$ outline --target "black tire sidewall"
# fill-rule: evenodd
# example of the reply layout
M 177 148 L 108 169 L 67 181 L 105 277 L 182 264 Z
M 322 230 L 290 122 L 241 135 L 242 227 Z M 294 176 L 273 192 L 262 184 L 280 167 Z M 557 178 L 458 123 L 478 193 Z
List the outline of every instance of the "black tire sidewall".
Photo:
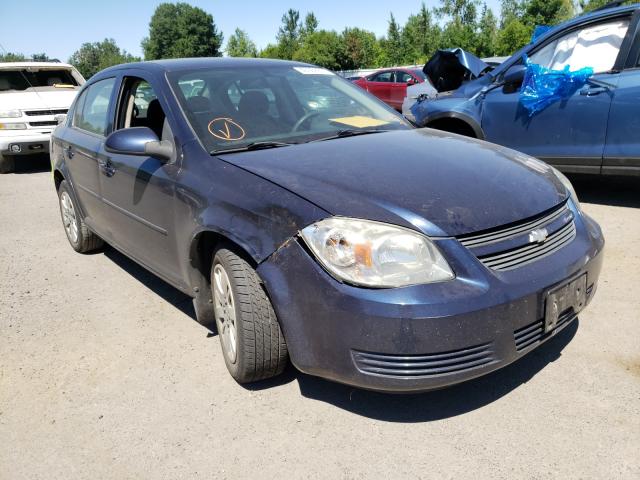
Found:
M 216 312 L 215 320 L 225 363 L 231 374 L 234 378 L 238 378 L 247 369 L 246 360 L 246 353 L 244 347 L 245 338 L 244 333 L 242 313 L 240 309 L 240 295 L 235 275 L 234 277 L 232 266 L 229 264 L 226 252 L 231 252 L 225 249 L 219 249 L 214 256 L 211 272 L 211 282 L 212 294 L 214 302 L 214 309 L 216 304 L 213 272 L 216 265 L 220 264 L 224 269 L 229 280 L 234 298 L 234 305 L 236 321 L 235 323 L 236 331 L 236 360 L 232 363 L 229 359 L 222 340 L 221 326 Z

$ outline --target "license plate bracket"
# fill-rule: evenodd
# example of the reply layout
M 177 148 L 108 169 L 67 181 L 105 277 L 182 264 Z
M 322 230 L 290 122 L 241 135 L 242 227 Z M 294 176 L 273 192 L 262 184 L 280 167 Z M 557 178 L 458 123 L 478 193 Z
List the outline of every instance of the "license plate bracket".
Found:
M 553 332 L 557 326 L 560 316 L 572 307 L 574 315 L 578 313 L 583 309 L 586 304 L 587 275 L 584 274 L 579 277 L 551 290 L 547 293 L 545 305 L 544 328 L 545 333 Z

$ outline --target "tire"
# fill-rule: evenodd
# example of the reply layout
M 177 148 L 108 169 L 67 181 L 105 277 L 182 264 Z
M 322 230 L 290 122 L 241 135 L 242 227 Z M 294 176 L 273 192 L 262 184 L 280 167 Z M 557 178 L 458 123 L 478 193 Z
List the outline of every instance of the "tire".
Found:
M 12 173 L 15 169 L 15 161 L 14 157 L 10 156 L 2 155 L 0 153 L 0 174 Z
M 211 267 L 211 284 L 216 324 L 226 365 L 233 378 L 241 384 L 270 378 L 282 373 L 288 361 L 288 353 L 285 341 L 272 305 L 255 270 L 229 247 L 223 246 L 216 251 Z
M 63 226 L 69 242 L 74 250 L 80 253 L 87 253 L 98 249 L 102 247 L 104 243 L 102 239 L 89 230 L 81 217 L 70 192 L 67 182 L 63 180 L 58 189 L 59 204 Z

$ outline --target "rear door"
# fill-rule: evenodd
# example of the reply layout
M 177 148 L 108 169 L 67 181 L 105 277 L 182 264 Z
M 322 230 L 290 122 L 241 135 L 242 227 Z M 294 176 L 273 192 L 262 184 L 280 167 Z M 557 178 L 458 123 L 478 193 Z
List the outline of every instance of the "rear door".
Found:
M 391 91 L 393 86 L 394 76 L 394 71 L 385 71 L 374 74 L 367 79 L 367 88 L 369 92 L 384 102 L 390 105 L 391 99 Z
M 109 217 L 114 243 L 152 270 L 171 281 L 178 282 L 178 270 L 174 230 L 173 203 L 175 188 L 175 180 L 179 170 L 175 158 L 168 162 L 151 157 L 123 154 L 107 153 L 105 160 L 99 167 L 99 177 L 103 200 L 109 209 Z M 144 72 L 135 71 L 135 75 L 123 77 L 117 97 L 114 130 L 143 126 L 152 129 L 161 140 L 174 141 L 169 122 L 166 118 L 164 100 L 157 95 L 158 90 Z
M 103 148 L 105 137 L 110 128 L 110 111 L 111 99 L 114 93 L 116 78 L 107 78 L 93 83 L 84 90 L 76 103 L 71 122 L 71 128 L 65 129 L 61 140 L 64 158 L 69 170 L 75 193 L 79 199 L 87 224 L 98 233 L 104 234 L 108 231 L 106 210 L 101 198 L 101 193 L 98 172 L 98 163 L 104 152 Z
M 609 118 L 604 156 L 602 169 L 602 173 L 609 174 L 629 174 L 640 175 L 640 127 L 640 35 L 638 23 L 640 19 L 640 13 L 636 12 L 633 30 L 635 34 L 625 66 L 619 77 L 617 87 L 613 92 L 613 98 Z
M 613 68 L 618 58 L 629 24 L 629 17 L 621 18 L 611 18 L 582 25 L 569 31 L 561 32 L 536 48 L 530 56 L 532 62 L 558 71 L 569 65 L 572 70 L 593 66 L 595 73 L 585 87 L 577 90 L 566 99 L 553 103 L 531 117 L 519 102 L 519 89 L 497 88 L 487 93 L 483 103 L 482 126 L 487 140 L 510 147 L 539 158 L 566 171 L 577 172 L 600 173 L 612 96 L 617 86 L 620 74 Z

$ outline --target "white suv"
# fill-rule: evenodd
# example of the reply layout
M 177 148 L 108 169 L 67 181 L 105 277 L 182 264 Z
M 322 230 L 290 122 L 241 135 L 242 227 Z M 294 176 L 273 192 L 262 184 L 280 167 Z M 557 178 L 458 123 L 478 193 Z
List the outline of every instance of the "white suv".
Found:
M 67 112 L 80 87 L 85 81 L 79 72 L 71 65 L 54 62 L 17 62 L 15 63 L 0 63 L 0 173 L 7 173 L 13 171 L 16 157 L 31 154 L 49 152 L 50 134 L 57 124 L 56 116 Z

